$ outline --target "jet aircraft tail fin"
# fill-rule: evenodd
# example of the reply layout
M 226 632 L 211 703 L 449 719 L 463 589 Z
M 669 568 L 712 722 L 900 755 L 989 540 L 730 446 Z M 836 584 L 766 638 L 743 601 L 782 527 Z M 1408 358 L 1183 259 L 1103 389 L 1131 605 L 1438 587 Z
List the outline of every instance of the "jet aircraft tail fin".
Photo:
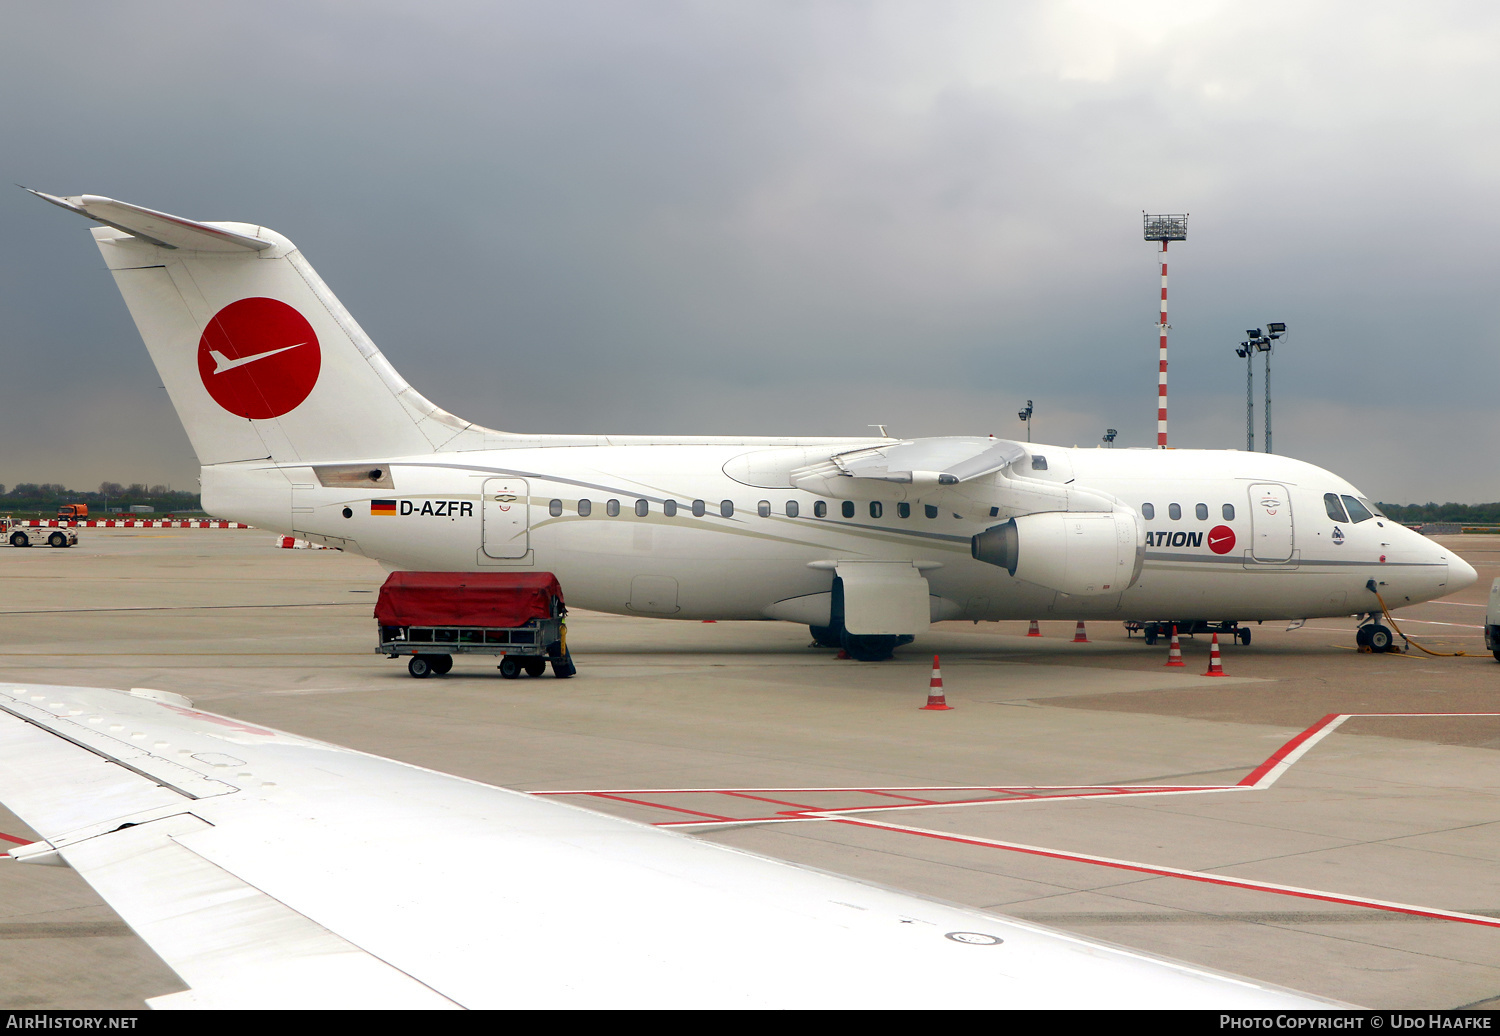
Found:
M 236 223 L 203 223 L 97 196 L 56 197 L 33 191 L 38 197 L 101 223 L 93 232 L 202 465 L 269 459 L 279 464 L 374 459 L 482 446 L 485 436 L 497 434 L 442 411 L 413 389 L 395 370 L 290 241 L 265 227 Z

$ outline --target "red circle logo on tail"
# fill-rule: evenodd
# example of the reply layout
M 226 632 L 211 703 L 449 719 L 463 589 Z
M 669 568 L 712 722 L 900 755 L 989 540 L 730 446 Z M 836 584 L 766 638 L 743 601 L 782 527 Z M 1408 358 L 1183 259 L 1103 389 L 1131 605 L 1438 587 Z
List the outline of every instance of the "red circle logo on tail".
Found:
M 320 346 L 311 325 L 294 307 L 270 298 L 251 297 L 227 305 L 210 320 L 199 341 L 198 364 L 201 380 L 212 398 L 226 410 L 241 417 L 256 419 L 275 418 L 292 411 L 308 397 L 317 381 L 321 367 Z
M 1234 548 L 1236 540 L 1235 534 L 1231 528 L 1225 525 L 1217 525 L 1207 533 L 1207 544 L 1214 553 L 1222 555 L 1227 553 Z

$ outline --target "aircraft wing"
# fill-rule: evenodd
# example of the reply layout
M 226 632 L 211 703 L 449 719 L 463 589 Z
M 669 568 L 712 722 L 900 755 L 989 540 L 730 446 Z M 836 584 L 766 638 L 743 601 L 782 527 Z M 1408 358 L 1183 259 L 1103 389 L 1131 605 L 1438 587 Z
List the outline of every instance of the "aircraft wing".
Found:
M 904 483 L 926 480 L 946 485 L 954 484 L 997 471 L 1026 455 L 1019 443 L 989 438 L 953 437 L 932 437 L 855 450 L 834 456 L 831 460 L 848 476 Z
M 0 798 L 44 839 L 9 853 L 19 861 L 71 865 L 190 987 L 150 1001 L 153 1007 L 377 1008 L 740 1007 L 1320 1007 L 1328 1002 L 1032 925 L 948 905 L 202 711 L 181 696 L 153 691 L 0 684 Z

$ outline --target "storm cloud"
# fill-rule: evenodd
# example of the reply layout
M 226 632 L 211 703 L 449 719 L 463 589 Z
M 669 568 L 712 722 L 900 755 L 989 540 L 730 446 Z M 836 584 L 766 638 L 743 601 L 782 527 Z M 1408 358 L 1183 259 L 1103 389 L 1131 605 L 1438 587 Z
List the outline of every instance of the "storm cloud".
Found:
M 1331 467 L 1383 501 L 1500 499 L 1490 447 L 1497 437 L 1497 185 L 1500 175 L 1500 11 L 1481 3 L 1037 3 L 579 2 L 558 3 L 61 3 L 6 10 L 0 48 L 0 132 L 10 179 L 54 194 L 98 193 L 194 218 L 259 222 L 291 236 L 406 378 L 442 407 L 494 428 L 539 432 L 862 434 L 881 421 L 895 434 L 1026 434 L 1015 411 L 1033 398 L 1037 440 L 1093 446 L 1108 425 L 1132 446 L 1155 441 L 1157 255 L 1141 238 L 1140 212 L 1191 212 L 1189 240 L 1172 248 L 1171 437 L 1175 446 L 1244 448 L 1244 362 L 1233 354 L 1246 329 L 1281 319 L 1292 329 L 1273 359 L 1276 451 Z M 197 464 L 83 222 L 16 190 L 0 200 L 1 427 L 0 482 L 194 482 Z

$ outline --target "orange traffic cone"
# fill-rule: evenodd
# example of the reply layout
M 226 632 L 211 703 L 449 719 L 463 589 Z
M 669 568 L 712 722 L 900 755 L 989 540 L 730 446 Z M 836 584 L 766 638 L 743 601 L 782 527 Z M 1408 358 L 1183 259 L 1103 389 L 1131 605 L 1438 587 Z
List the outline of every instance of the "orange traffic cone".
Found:
M 1029 637 L 1040 637 L 1041 635 L 1039 628 L 1038 621 L 1034 619 L 1030 621 L 1030 626 L 1027 635 Z
M 1090 643 L 1086 635 L 1084 622 L 1079 619 L 1077 626 L 1073 643 Z
M 1210 659 L 1208 669 L 1204 675 L 1209 676 L 1221 677 L 1226 675 L 1222 667 L 1219 646 L 1216 632 L 1212 638 Z
M 935 654 L 927 704 L 921 710 L 952 710 L 946 703 L 939 663 L 939 658 Z
M 1175 624 L 1172 628 L 1172 633 L 1169 652 L 1169 658 L 1165 665 L 1167 667 L 1184 667 L 1185 665 L 1182 657 L 1178 633 Z

